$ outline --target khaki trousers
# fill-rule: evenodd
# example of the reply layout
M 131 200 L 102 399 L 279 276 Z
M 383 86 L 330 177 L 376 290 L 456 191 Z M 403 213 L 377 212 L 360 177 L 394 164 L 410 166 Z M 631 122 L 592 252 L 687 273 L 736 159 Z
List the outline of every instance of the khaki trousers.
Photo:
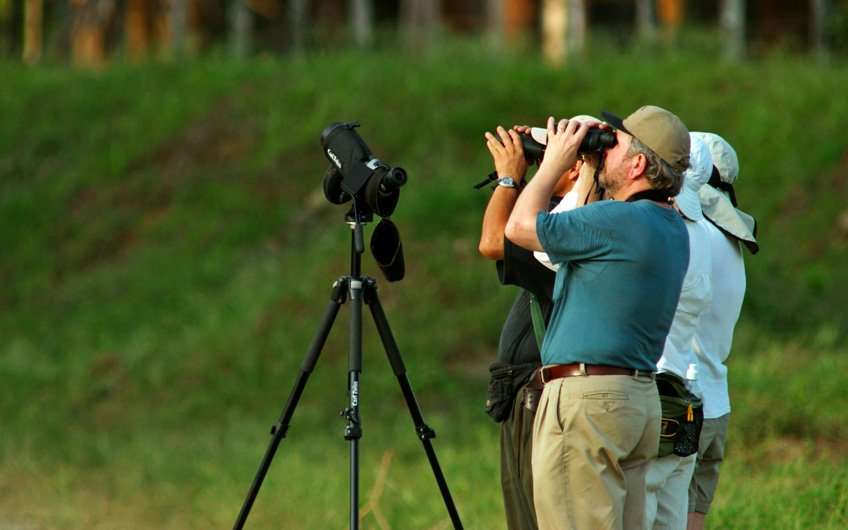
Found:
M 695 461 L 697 454 L 686 457 L 672 455 L 656 458 L 650 462 L 646 479 L 646 490 L 645 529 L 662 530 L 685 530 L 687 526 L 689 485 L 695 468 Z
M 597 375 L 560 378 L 545 384 L 534 424 L 532 463 L 534 482 L 534 499 L 539 528 L 543 530 L 628 530 L 643 528 L 645 506 L 645 479 L 649 462 L 657 455 L 659 439 L 661 410 L 656 385 L 652 378 L 621 375 Z

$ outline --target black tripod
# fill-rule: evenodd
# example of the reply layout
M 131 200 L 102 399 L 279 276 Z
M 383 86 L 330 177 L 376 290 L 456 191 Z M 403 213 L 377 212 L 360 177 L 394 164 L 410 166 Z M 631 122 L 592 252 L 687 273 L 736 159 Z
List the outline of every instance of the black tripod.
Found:
M 359 412 L 359 392 L 362 367 L 362 302 L 369 306 L 388 359 L 397 378 L 414 424 L 416 433 L 422 443 L 455 530 L 461 530 L 463 527 L 430 440 L 435 437 L 435 432 L 425 424 L 421 412 L 406 375 L 406 370 L 377 294 L 376 282 L 373 278 L 361 276 L 361 256 L 364 250 L 363 224 L 371 221 L 371 215 L 358 213 L 355 204 L 353 209 L 347 214 L 346 219 L 352 230 L 351 253 L 351 274 L 334 281 L 331 298 L 318 331 L 302 364 L 298 378 L 278 421 L 271 429 L 272 438 L 235 523 L 234 530 L 242 529 L 281 440 L 286 436 L 290 421 L 310 375 L 315 366 L 341 306 L 349 297 L 351 308 L 348 386 L 349 406 L 341 413 L 347 420 L 344 437 L 350 444 L 350 530 L 359 529 L 359 459 L 358 444 L 362 434 Z

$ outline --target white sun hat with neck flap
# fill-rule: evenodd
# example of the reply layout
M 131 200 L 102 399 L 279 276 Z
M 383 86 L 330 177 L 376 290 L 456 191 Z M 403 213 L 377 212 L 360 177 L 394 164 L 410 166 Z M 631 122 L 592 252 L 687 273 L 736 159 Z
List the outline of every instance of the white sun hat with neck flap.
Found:
M 699 190 L 699 197 L 704 215 L 715 225 L 728 235 L 733 237 L 742 242 L 753 255 L 759 251 L 759 246 L 756 238 L 757 228 L 756 220 L 749 214 L 736 207 L 736 197 L 733 185 L 739 177 L 740 169 L 737 154 L 731 145 L 723 138 L 717 134 L 706 132 L 693 132 L 692 136 L 705 142 L 710 150 L 715 171 L 708 184 Z
M 680 193 L 675 198 L 676 205 L 686 218 L 692 221 L 701 221 L 704 217 L 699 196 L 699 189 L 709 181 L 713 165 L 713 161 L 709 148 L 706 143 L 694 135 L 690 134 L 689 168 L 683 172 L 684 180 Z

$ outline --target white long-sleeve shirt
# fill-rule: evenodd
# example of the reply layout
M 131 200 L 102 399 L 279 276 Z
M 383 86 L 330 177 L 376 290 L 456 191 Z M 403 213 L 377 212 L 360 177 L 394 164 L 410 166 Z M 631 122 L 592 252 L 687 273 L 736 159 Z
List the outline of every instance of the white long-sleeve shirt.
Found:
M 699 365 L 699 385 L 704 397 L 704 418 L 713 419 L 729 413 L 731 409 L 729 396 L 726 361 L 730 353 L 735 326 L 740 314 L 746 287 L 746 278 L 740 243 L 735 239 L 729 238 L 706 219 L 701 222 L 708 232 L 712 257 L 711 275 L 713 291 L 712 303 L 701 319 L 692 345 Z
M 685 223 L 689 236 L 689 246 L 690 256 L 688 268 L 684 279 L 680 297 L 662 355 L 657 364 L 658 371 L 672 373 L 685 380 L 689 363 L 697 363 L 693 347 L 693 341 L 702 315 L 710 306 L 713 294 L 711 286 L 711 244 L 709 235 L 702 223 L 686 219 Z M 698 392 L 697 382 L 690 390 Z

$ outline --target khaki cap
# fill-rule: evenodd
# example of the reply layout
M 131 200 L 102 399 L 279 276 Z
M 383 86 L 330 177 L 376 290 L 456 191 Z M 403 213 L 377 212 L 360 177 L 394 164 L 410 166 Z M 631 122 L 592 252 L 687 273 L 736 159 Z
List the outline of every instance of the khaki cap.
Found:
M 651 105 L 645 105 L 623 120 L 612 114 L 605 112 L 601 113 L 605 121 L 614 127 L 636 138 L 674 168 L 681 171 L 687 170 L 689 163 L 690 139 L 688 129 L 676 115 L 665 109 Z

